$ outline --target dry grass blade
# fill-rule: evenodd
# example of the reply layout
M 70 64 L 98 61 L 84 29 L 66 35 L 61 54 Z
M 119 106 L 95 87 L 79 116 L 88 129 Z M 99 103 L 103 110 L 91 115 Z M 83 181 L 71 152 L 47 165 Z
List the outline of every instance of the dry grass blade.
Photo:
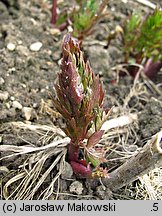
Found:
M 15 199 L 21 200 L 23 199 L 27 199 L 27 197 L 31 192 L 32 191 L 35 184 L 37 185 L 37 182 L 39 178 L 43 167 L 47 159 L 51 156 L 52 156 L 52 153 L 44 155 L 43 155 L 41 160 L 38 161 L 34 166 L 32 170 L 28 173 L 26 173 L 26 176 L 25 176 L 23 184 L 22 183 L 20 190 L 19 188 L 19 193 L 16 194 Z
M 53 126 L 46 125 L 42 125 L 36 124 L 38 125 L 29 124 L 19 121 L 15 122 L 10 122 L 9 125 L 11 125 L 13 127 L 26 130 L 27 129 L 33 131 L 35 131 L 37 133 L 42 134 L 42 132 L 47 131 L 47 132 L 50 131 L 54 133 L 55 134 L 60 135 L 64 137 L 65 137 L 65 133 L 59 128 L 52 125 Z
M 160 87 L 159 89 L 157 85 L 155 85 L 155 83 L 148 78 L 143 72 L 142 75 L 141 73 L 144 82 L 149 89 L 153 92 L 155 92 L 155 94 L 160 95 L 158 96 L 162 97 L 162 93 L 160 89 Z
M 34 187 L 29 195 L 24 198 L 26 199 L 32 199 L 35 194 L 39 188 L 42 184 L 53 169 L 58 163 L 61 158 L 63 158 L 64 161 L 65 159 L 66 152 L 67 150 L 65 149 L 62 151 L 61 152 L 50 166 L 44 174 L 43 172 L 43 174 L 37 183 L 35 187 Z M 48 190 L 50 187 L 51 189 L 51 185 L 55 185 L 54 184 L 58 177 L 61 173 L 62 169 L 61 172 L 59 169 L 59 171 L 54 178 L 51 183 L 49 187 L 48 186 Z M 53 190 L 53 188 L 52 186 L 52 188 Z M 52 192 L 54 191 L 52 190 Z
M 4 186 L 3 190 L 3 194 L 5 199 L 8 200 L 9 196 L 8 187 L 14 183 L 15 182 L 16 182 L 21 179 L 25 176 L 25 172 L 21 173 L 20 173 L 16 175 L 7 182 Z
M 116 169 L 108 174 L 110 178 L 106 179 L 103 179 L 104 184 L 111 190 L 115 190 L 123 187 L 124 186 L 129 184 L 136 180 L 140 177 L 148 173 L 154 169 L 162 166 L 162 144 L 161 140 L 162 136 L 162 130 L 161 130 L 153 136 L 152 137 L 143 148 L 124 163 Z
M 25 163 L 18 166 L 18 174 L 13 177 L 5 184 L 4 189 L 4 195 L 5 199 L 14 199 L 18 200 L 27 199 L 49 199 L 52 194 L 56 194 L 55 200 L 57 199 L 59 194 L 59 182 L 60 176 L 64 168 L 64 163 L 67 149 L 66 147 L 70 140 L 62 131 L 54 126 L 40 125 L 36 125 L 28 124 L 21 122 L 12 122 L 8 124 L 12 127 L 12 129 L 17 131 L 22 130 L 26 130 L 31 131 L 47 138 L 52 134 L 59 140 L 54 141 L 48 144 L 47 144 L 47 139 L 45 141 L 44 146 L 39 147 L 35 147 L 32 145 L 24 146 L 4 145 L 0 145 L 0 151 L 7 152 L 10 154 L 0 159 L 1 160 L 15 156 L 20 155 L 24 155 L 28 154 L 28 158 L 23 162 Z M 116 113 L 113 119 L 108 120 L 104 123 L 103 128 L 105 131 L 105 137 L 107 137 L 117 132 L 118 133 L 122 128 L 129 130 L 127 126 L 137 121 L 137 114 L 135 113 L 126 115 L 128 114 L 123 113 L 124 115 L 120 117 L 116 118 Z M 53 179 L 46 185 L 45 183 L 47 178 L 53 171 L 57 164 L 58 172 L 55 173 Z M 48 167 L 45 172 L 44 169 L 45 169 L 47 160 L 51 158 L 52 156 L 56 156 L 54 160 Z M 120 155 L 121 159 L 126 158 L 127 154 Z M 9 195 L 9 187 L 12 189 Z M 58 187 L 56 190 L 56 181 L 57 183 Z M 45 187 L 45 190 L 40 190 Z M 105 143 L 105 138 L 103 140 Z
M 45 146 L 37 147 L 25 146 L 21 146 L 5 145 L 0 145 L 0 151 L 3 152 L 1 151 L 8 152 L 18 152 L 16 153 L 5 156 L 1 158 L 0 157 L 0 161 L 10 157 L 24 154 L 32 153 L 40 151 L 44 151 L 48 149 L 54 148 L 58 146 L 59 147 L 63 147 L 67 145 L 69 142 L 70 140 L 67 136 L 66 138 L 56 141 L 53 142 Z
M 64 165 L 66 153 L 66 150 L 62 153 L 61 158 L 62 156 L 59 166 L 59 171 L 56 175 L 52 181 L 44 194 L 43 199 L 47 199 L 51 196 L 54 191 L 54 185 L 55 183 L 62 173 L 64 169 Z M 56 195 L 56 199 L 57 199 L 59 191 L 59 183 L 58 186 L 58 190 Z
M 137 2 L 142 4 L 150 8 L 155 10 L 157 6 L 157 5 L 151 2 L 152 1 L 144 0 L 136 0 Z
M 137 197 L 138 199 L 138 196 L 142 196 L 146 199 L 153 200 L 161 200 L 162 198 L 162 168 L 156 168 L 147 175 L 145 175 L 139 179 L 141 184 L 140 183 L 140 188 L 138 188 L 139 193 L 138 191 Z
M 27 199 L 32 199 L 36 197 L 43 199 L 48 199 L 55 191 L 54 187 L 57 180 L 58 182 L 59 178 L 64 168 L 64 164 L 66 152 L 67 151 L 66 147 L 70 140 L 67 136 L 65 138 L 54 141 L 44 146 L 39 147 L 35 147 L 32 145 L 25 146 L 5 145 L 0 145 L 0 151 L 9 153 L 10 154 L 1 158 L 0 157 L 0 161 L 15 156 L 28 154 L 28 158 L 24 162 L 24 164 L 20 164 L 18 169 L 18 173 L 7 182 L 4 186 L 3 193 L 5 199 L 14 199 L 18 200 Z M 54 131 L 51 127 L 45 126 L 25 124 L 21 122 L 11 122 L 10 125 L 15 128 L 13 129 L 32 130 L 40 135 L 44 134 L 44 131 L 49 131 L 55 132 L 57 131 L 54 127 Z M 59 167 L 59 171 L 57 172 L 52 180 L 43 192 L 39 193 L 38 194 L 38 190 L 45 181 L 45 180 L 57 164 Z M 56 156 L 54 161 L 44 173 L 43 171 L 44 167 L 47 160 L 53 156 Z M 108 131 L 112 126 L 112 120 L 105 122 L 106 126 L 104 131 Z M 56 200 L 59 193 L 59 182 L 58 183 L 58 187 L 56 195 Z M 117 127 L 124 126 L 118 123 L 112 127 Z M 119 119 L 114 119 L 113 122 L 118 122 Z M 126 122 L 131 125 L 132 120 Z M 64 136 L 59 131 L 58 135 Z M 9 195 L 9 187 L 12 189 Z M 128 118 L 127 116 L 123 118 Z
M 113 119 L 107 121 L 102 125 L 101 130 L 103 130 L 107 131 L 113 128 L 124 127 L 122 126 L 128 125 L 134 122 L 135 121 L 137 121 L 137 114 L 135 113 L 133 114 L 123 115 L 123 116 Z
M 4 172 L 8 173 L 9 171 L 9 169 L 5 166 L 0 166 L 0 172 Z
M 148 194 L 149 198 L 149 200 L 156 200 L 156 194 L 153 187 L 152 187 L 151 183 L 149 179 L 149 177 L 146 173 L 146 175 L 142 176 L 140 179 L 142 186 L 143 184 Z
M 22 180 L 19 184 L 19 182 L 17 182 L 18 187 L 17 185 L 16 189 L 6 198 L 9 199 L 13 198 L 16 199 L 23 199 L 23 198 L 25 195 L 30 189 L 35 182 L 39 175 L 45 162 L 47 158 L 48 157 L 42 156 L 42 159 L 37 162 L 32 169 L 28 172 L 23 172 L 23 176 L 24 175 Z M 17 175 L 13 177 L 14 179 Z M 12 180 L 11 178 L 11 182 L 12 184 Z M 7 183 L 8 185 L 8 182 Z
M 62 156 L 66 154 L 66 149 L 61 149 L 61 147 L 58 151 L 56 150 L 55 149 L 52 151 L 42 152 L 42 158 L 38 161 L 35 164 L 31 170 L 27 171 L 27 169 L 20 174 L 17 175 L 12 178 L 6 183 L 4 187 L 5 199 L 17 199 L 15 200 L 29 199 L 33 198 L 38 189 L 42 184 L 53 169 L 57 164 Z M 47 170 L 42 175 L 42 170 L 47 159 L 56 154 L 56 151 L 60 155 L 57 155 L 55 160 Z M 8 187 L 15 182 L 17 182 L 16 186 L 17 185 L 18 185 L 14 191 L 9 195 L 8 194 Z M 22 179 L 20 183 L 19 182 L 20 179 Z

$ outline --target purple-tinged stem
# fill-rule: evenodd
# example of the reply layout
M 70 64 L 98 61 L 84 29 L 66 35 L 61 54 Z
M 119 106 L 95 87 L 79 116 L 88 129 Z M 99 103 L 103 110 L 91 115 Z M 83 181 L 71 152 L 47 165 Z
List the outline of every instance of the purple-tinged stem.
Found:
M 85 160 L 83 159 L 78 159 L 79 155 L 79 145 L 76 145 L 71 142 L 70 142 L 68 146 L 68 157 L 70 165 L 71 165 L 74 172 L 78 177 L 87 178 L 87 177 L 91 177 L 92 173 L 90 168 L 90 164 L 87 164 Z
M 146 63 L 144 67 L 144 74 L 152 80 L 154 80 L 157 74 L 160 70 L 162 67 L 162 61 L 158 60 L 160 61 L 155 62 L 151 59 L 153 58 L 149 58 Z
M 69 161 L 74 161 L 78 162 L 79 150 L 79 145 L 74 145 L 71 141 L 68 146 L 68 155 Z
M 56 24 L 57 18 L 57 0 L 53 0 L 52 13 L 51 24 Z

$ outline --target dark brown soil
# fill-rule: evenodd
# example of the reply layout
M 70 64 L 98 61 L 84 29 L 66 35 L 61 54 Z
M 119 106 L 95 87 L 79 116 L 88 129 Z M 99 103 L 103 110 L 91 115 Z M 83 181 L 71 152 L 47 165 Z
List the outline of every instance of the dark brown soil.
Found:
M 15 145 L 19 146 L 31 143 L 37 146 L 41 146 L 42 142 L 39 135 L 30 131 L 16 131 L 12 128 L 7 126 L 7 123 L 14 121 L 20 121 L 24 122 L 29 121 L 33 124 L 40 124 L 47 125 L 58 124 L 46 112 L 41 113 L 42 103 L 42 98 L 45 102 L 49 102 L 50 98 L 48 92 L 53 92 L 53 87 L 59 68 L 59 64 L 61 57 L 61 42 L 66 30 L 58 34 L 52 34 L 53 27 L 50 25 L 51 11 L 51 1 L 44 3 L 40 0 L 23 0 L 19 1 L 10 0 L 4 1 L 0 0 L 0 5 L 0 145 Z M 89 36 L 83 43 L 84 50 L 87 57 L 90 61 L 91 65 L 95 72 L 100 74 L 102 80 L 105 88 L 108 107 L 114 106 L 119 107 L 120 111 L 118 115 L 130 112 L 134 112 L 138 113 L 138 121 L 134 128 L 136 134 L 138 148 L 143 146 L 148 139 L 162 128 L 162 80 L 159 72 L 155 85 L 161 93 L 161 94 L 147 84 L 143 79 L 139 80 L 144 91 L 138 95 L 133 95 L 126 106 L 124 106 L 124 100 L 129 94 L 131 88 L 133 87 L 134 81 L 130 76 L 124 76 L 119 78 L 119 82 L 114 82 L 117 77 L 117 71 L 111 69 L 121 63 L 123 59 L 122 51 L 119 39 L 112 41 L 108 49 L 105 49 L 106 39 L 110 32 L 117 25 L 121 25 L 128 16 L 134 9 L 141 10 L 144 14 L 151 10 L 149 7 L 141 5 L 135 1 L 126 2 L 117 0 L 111 0 L 107 9 L 110 15 L 106 17 L 95 27 L 93 35 Z M 97 180 L 92 184 L 91 180 L 78 180 L 82 183 L 83 189 L 82 195 L 90 195 L 90 199 L 115 199 L 109 194 L 104 193 L 100 187 L 100 182 Z M 6 161 L 2 161 L 0 166 L 7 166 L 9 170 L 16 169 L 24 159 L 23 156 Z M 69 193 L 69 187 L 75 179 L 75 175 L 72 181 L 61 180 L 61 193 L 65 192 Z M 37 51 L 32 51 L 30 45 L 36 42 L 42 42 L 42 47 Z M 60 195 L 58 199 L 76 199 L 76 196 Z M 24 107 L 30 108 L 31 114 L 28 119 L 25 115 Z M 136 138 L 131 137 L 127 139 L 130 145 Z M 51 179 L 49 177 L 44 184 L 49 184 Z M 0 173 L 2 179 L 4 173 Z M 52 137 L 48 142 L 52 141 Z M 49 159 L 47 166 L 50 162 Z

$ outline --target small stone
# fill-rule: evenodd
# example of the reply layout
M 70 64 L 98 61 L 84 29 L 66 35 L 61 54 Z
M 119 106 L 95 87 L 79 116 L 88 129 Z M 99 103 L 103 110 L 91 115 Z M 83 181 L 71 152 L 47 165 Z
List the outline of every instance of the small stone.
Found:
M 0 78 L 0 85 L 4 84 L 5 82 L 3 78 L 1 76 Z
M 62 179 L 71 179 L 72 175 L 73 175 L 73 171 L 71 165 L 69 163 L 65 162 L 64 170 L 63 171 L 61 175 Z
M 17 41 L 18 45 L 22 45 L 23 44 L 22 40 L 18 40 L 20 41 Z
M 33 103 L 33 108 L 38 108 L 38 103 Z
M 22 112 L 23 116 L 23 118 L 24 116 L 27 121 L 31 120 L 36 117 L 36 114 L 33 108 L 29 107 L 23 107 Z
M 8 43 L 7 45 L 7 49 L 10 51 L 14 51 L 16 47 L 16 45 L 12 43 Z
M 15 99 L 14 95 L 13 97 L 12 95 L 10 98 L 11 101 L 14 101 Z
M 2 91 L 4 92 L 0 91 L 0 100 L 3 101 L 7 100 L 9 97 L 9 93 L 6 91 Z
M 108 188 L 104 187 L 106 186 L 101 185 L 97 187 L 96 188 L 96 194 L 99 198 L 104 200 L 108 200 L 112 198 L 112 191 Z
M 22 83 L 21 82 L 21 86 L 24 88 L 26 88 L 26 84 Z
M 43 88 L 43 90 L 42 88 L 40 92 L 42 93 L 46 92 L 46 89 Z
M 14 67 L 10 68 L 9 67 L 8 72 L 9 74 L 14 73 L 16 70 L 16 68 Z
M 0 166 L 0 173 L 9 173 L 9 169 L 5 166 Z
M 13 101 L 12 106 L 13 107 L 16 109 L 22 110 L 20 109 L 22 109 L 22 105 L 17 101 Z
M 69 187 L 71 193 L 78 194 L 76 195 L 81 195 L 83 190 L 83 186 L 81 182 L 77 181 L 75 181 L 70 185 L 70 189 Z
M 36 52 L 38 52 L 41 48 L 43 44 L 40 42 L 36 42 L 30 45 L 30 50 Z
M 56 28 L 53 28 L 49 29 L 50 34 L 53 35 L 59 35 L 60 34 L 60 30 Z
M 10 107 L 10 103 L 5 103 L 7 109 L 10 109 L 11 105 Z

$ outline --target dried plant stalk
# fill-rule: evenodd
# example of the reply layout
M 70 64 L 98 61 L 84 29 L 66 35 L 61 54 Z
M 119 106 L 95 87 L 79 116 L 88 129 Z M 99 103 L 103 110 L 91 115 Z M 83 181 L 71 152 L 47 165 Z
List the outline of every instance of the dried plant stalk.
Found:
M 103 183 L 111 190 L 113 191 L 122 187 L 132 182 L 137 179 L 141 176 L 148 173 L 155 168 L 158 167 L 162 166 L 162 129 L 160 132 L 153 136 L 151 140 L 136 154 L 126 162 L 114 171 L 111 173 L 109 173 L 109 178 L 105 179 L 103 179 Z

